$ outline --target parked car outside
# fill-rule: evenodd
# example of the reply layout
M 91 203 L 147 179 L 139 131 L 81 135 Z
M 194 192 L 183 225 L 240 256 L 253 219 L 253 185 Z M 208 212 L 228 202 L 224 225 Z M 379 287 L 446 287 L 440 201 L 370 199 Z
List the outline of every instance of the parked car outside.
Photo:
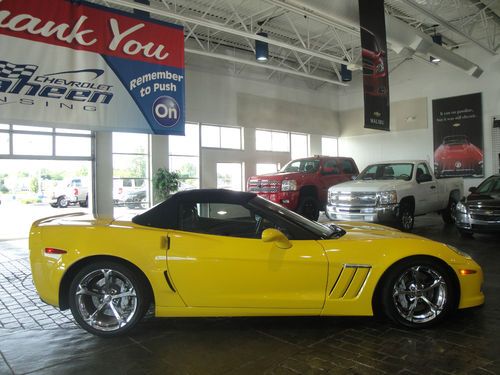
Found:
M 74 177 L 66 181 L 56 187 L 51 196 L 50 205 L 55 208 L 65 208 L 70 205 L 74 205 L 78 204 L 82 207 L 88 207 L 88 187 L 89 185 L 86 177 Z
M 470 142 L 466 135 L 445 136 L 441 145 L 434 151 L 434 168 L 436 177 L 461 176 L 483 175 L 483 154 L 482 150 Z
M 324 210 L 327 202 L 328 187 L 349 180 L 356 176 L 359 172 L 355 162 L 352 158 L 344 157 L 314 156 L 306 158 L 296 159 L 286 164 L 279 172 L 262 175 L 253 176 L 248 179 L 247 186 L 247 191 L 256 193 L 259 195 L 313 220 L 318 220 L 319 212 Z
M 472 187 L 469 189 L 470 193 L 468 197 L 457 204 L 456 211 L 456 225 L 460 233 L 465 236 L 469 236 L 475 233 L 500 233 L 500 173 L 489 177 L 485 180 L 477 187 Z
M 63 310 L 70 308 L 75 319 L 82 328 L 96 335 L 110 337 L 126 333 L 139 322 L 153 302 L 156 317 L 219 316 L 316 316 L 347 315 L 369 316 L 380 313 L 384 314 L 400 325 L 416 328 L 428 327 L 441 321 L 456 310 L 483 304 L 484 296 L 482 291 L 483 275 L 481 267 L 468 256 L 454 247 L 378 225 L 362 223 L 321 224 L 310 220 L 253 193 L 212 189 L 180 192 L 129 221 L 66 215 L 41 219 L 33 223 L 30 232 L 30 259 L 34 284 L 42 300 Z

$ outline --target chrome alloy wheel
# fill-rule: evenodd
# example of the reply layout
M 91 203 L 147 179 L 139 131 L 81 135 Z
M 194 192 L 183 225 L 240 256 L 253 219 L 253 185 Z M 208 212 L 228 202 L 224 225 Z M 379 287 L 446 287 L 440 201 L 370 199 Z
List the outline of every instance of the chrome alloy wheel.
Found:
M 96 269 L 85 275 L 78 284 L 76 288 L 75 299 L 77 310 L 84 322 L 97 331 L 105 332 L 114 331 L 126 326 L 133 318 L 138 308 L 138 300 L 136 291 L 131 280 L 123 274 L 115 270 L 109 269 Z
M 443 311 L 446 305 L 448 298 L 448 287 L 444 278 L 438 271 L 428 266 L 417 265 L 410 268 L 403 272 L 394 284 L 392 296 L 397 311 L 402 318 L 411 323 L 419 324 L 428 322 L 437 318 Z

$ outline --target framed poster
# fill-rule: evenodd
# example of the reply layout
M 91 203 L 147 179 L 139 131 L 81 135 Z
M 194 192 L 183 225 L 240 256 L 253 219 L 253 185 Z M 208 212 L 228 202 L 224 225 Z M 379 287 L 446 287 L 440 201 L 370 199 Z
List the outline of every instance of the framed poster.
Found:
M 475 93 L 466 95 L 433 100 L 432 104 L 433 114 L 434 160 L 434 166 L 436 177 L 449 177 L 453 176 L 470 177 L 484 177 L 483 137 L 482 120 L 482 100 L 481 93 Z

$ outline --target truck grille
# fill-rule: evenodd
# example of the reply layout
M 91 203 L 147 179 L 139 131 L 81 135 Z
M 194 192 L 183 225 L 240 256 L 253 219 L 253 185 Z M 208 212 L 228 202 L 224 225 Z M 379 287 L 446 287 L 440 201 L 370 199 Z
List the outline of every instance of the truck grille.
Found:
M 341 207 L 342 206 L 369 207 L 373 207 L 377 205 L 377 194 L 372 192 L 329 192 L 329 203 L 333 205 Z
M 469 205 L 470 211 L 471 219 L 494 222 L 500 222 L 500 209 L 497 207 L 489 207 L 485 206 Z
M 279 181 L 271 180 L 249 180 L 248 185 L 248 191 L 256 193 L 274 193 L 279 192 L 280 188 L 280 183 Z

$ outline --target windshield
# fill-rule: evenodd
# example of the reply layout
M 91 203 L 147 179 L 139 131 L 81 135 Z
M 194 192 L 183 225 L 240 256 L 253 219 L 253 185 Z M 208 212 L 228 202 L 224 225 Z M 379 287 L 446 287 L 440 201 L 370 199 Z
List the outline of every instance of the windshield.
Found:
M 342 231 L 342 229 L 333 225 L 329 226 L 324 225 L 314 221 L 312 221 L 282 206 L 261 197 L 257 196 L 251 200 L 252 203 L 258 206 L 271 211 L 275 214 L 281 216 L 285 219 L 294 223 L 304 228 L 322 238 L 329 238 L 333 235 Z
M 476 192 L 477 193 L 483 194 L 500 193 L 500 176 L 492 176 L 480 184 L 477 189 Z
M 320 159 L 313 159 L 307 158 L 309 159 L 303 159 L 293 160 L 286 164 L 279 172 L 302 172 L 309 173 L 318 171 L 320 163 Z
M 399 179 L 407 181 L 411 179 L 412 174 L 414 165 L 411 163 L 386 163 L 380 164 L 371 165 L 365 168 L 360 174 L 357 178 L 357 180 L 390 180 Z

